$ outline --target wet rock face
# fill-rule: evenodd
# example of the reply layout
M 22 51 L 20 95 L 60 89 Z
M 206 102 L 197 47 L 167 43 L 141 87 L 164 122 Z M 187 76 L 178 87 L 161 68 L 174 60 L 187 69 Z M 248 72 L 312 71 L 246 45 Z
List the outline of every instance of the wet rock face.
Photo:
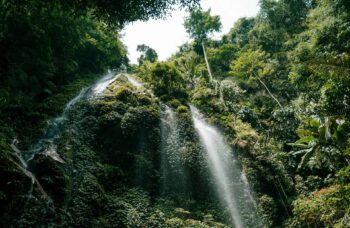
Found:
M 200 210 L 208 210 L 202 214 L 214 213 L 216 206 L 211 206 L 211 194 L 204 160 L 193 125 L 189 109 L 184 106 L 178 107 L 175 112 L 178 119 L 179 142 L 178 149 L 169 150 L 172 156 L 179 156 L 177 159 L 183 168 L 183 176 L 177 176 L 178 179 L 185 179 L 187 187 L 183 194 L 178 194 L 177 188 L 180 182 L 168 177 L 165 184 L 169 186 L 167 194 L 162 194 L 161 183 L 162 177 L 161 142 L 162 138 L 161 121 L 161 111 L 158 99 L 141 87 L 135 87 L 129 82 L 127 77 L 120 77 L 107 87 L 102 95 L 88 99 L 77 101 L 67 114 L 67 119 L 64 123 L 60 137 L 54 140 L 52 149 L 59 155 L 59 160 L 47 153 L 39 152 L 30 163 L 27 169 L 35 175 L 37 182 L 31 185 L 26 182 L 32 181 L 20 169 L 11 171 L 11 180 L 15 179 L 13 195 L 5 204 L 22 203 L 18 199 L 24 198 L 25 202 L 18 211 L 16 206 L 10 211 L 6 223 L 29 227 L 38 226 L 91 227 L 133 227 L 137 226 L 156 227 L 164 227 L 167 223 L 186 224 L 185 220 L 204 225 L 201 213 L 191 211 L 190 207 Z M 184 217 L 179 217 L 179 207 L 183 207 L 190 211 Z M 31 197 L 25 195 L 29 186 L 33 186 Z M 223 218 L 218 212 L 214 218 Z M 206 208 L 200 206 L 205 200 Z M 214 220 L 209 223 L 217 224 Z
M 36 158 L 31 165 L 31 169 L 33 173 L 35 173 L 36 178 L 41 185 L 44 190 L 51 198 L 55 202 L 57 206 L 61 206 L 63 202 L 62 199 L 66 198 L 66 187 L 67 189 L 69 179 L 65 174 L 64 166 L 59 162 L 50 157 L 43 154 L 39 154 Z
M 103 96 L 91 99 L 83 99 L 75 104 L 67 115 L 67 120 L 62 128 L 61 136 L 53 142 L 55 152 L 61 157 L 59 161 L 46 153 L 40 152 L 29 162 L 28 167 L 23 168 L 20 161 L 13 156 L 9 148 L 6 165 L 1 168 L 3 174 L 7 174 L 2 179 L 0 200 L 5 207 L 1 209 L 7 217 L 5 223 L 23 225 L 56 224 L 89 226 L 95 218 L 99 217 L 107 211 L 106 204 L 109 198 L 117 197 L 111 192 L 120 187 L 139 186 L 151 193 L 157 191 L 157 183 L 159 131 L 159 103 L 144 91 L 139 91 L 130 84 L 126 76 L 121 76 L 107 88 Z M 25 172 L 32 172 L 38 181 L 33 184 L 31 179 Z M 45 192 L 45 198 L 41 193 Z
M 18 214 L 19 211 L 21 211 L 22 206 L 25 201 L 25 194 L 28 184 L 32 181 L 29 177 L 24 174 L 20 168 L 20 162 L 18 161 L 8 153 L 2 151 L 3 154 L 2 159 L 2 164 L 5 164 L 0 167 L 2 175 L 0 182 L 1 189 L 0 210 L 1 214 L 12 214 L 10 213 Z M 6 157 L 3 155 L 7 155 Z

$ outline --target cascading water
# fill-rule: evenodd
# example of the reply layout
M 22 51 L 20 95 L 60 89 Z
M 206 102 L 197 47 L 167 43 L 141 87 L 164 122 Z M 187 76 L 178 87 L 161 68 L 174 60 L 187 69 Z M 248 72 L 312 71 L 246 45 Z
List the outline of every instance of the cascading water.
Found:
M 116 75 L 114 72 L 109 70 L 107 74 L 91 86 L 86 88 L 83 88 L 79 94 L 67 103 L 61 115 L 48 121 L 48 125 L 44 134 L 28 151 L 20 151 L 13 142 L 11 146 L 13 149 L 15 154 L 19 159 L 24 168 L 28 167 L 28 162 L 32 160 L 37 153 L 42 153 L 46 155 L 59 162 L 64 163 L 64 161 L 57 152 L 57 147 L 53 142 L 58 139 L 62 133 L 63 127 L 67 119 L 68 114 L 70 110 L 79 100 L 84 99 L 89 99 L 101 96 L 107 87 L 117 79 L 120 75 L 124 75 L 133 86 L 141 88 L 142 84 L 128 74 L 120 74 Z
M 66 122 L 67 121 L 69 112 L 74 105 L 79 101 L 83 99 L 89 99 L 96 98 L 100 97 L 107 87 L 118 78 L 120 74 L 116 75 L 113 71 L 108 71 L 108 73 L 103 77 L 91 86 L 83 89 L 81 91 L 78 95 L 68 102 L 63 111 L 61 115 L 48 121 L 48 125 L 44 134 L 28 151 L 22 151 L 17 148 L 18 141 L 16 139 L 12 142 L 11 147 L 14 151 L 14 155 L 18 158 L 21 163 L 17 166 L 31 179 L 31 184 L 27 199 L 31 197 L 33 186 L 36 183 L 39 189 L 46 198 L 47 196 L 40 184 L 35 177 L 35 176 L 28 168 L 28 163 L 34 158 L 36 154 L 41 153 L 59 162 L 64 163 L 64 161 L 57 152 L 57 146 L 54 142 L 59 138 L 60 138 Z M 133 79 L 131 81 L 129 75 L 126 75 L 130 83 L 137 87 L 142 84 Z
M 129 82 L 134 86 L 138 88 L 143 86 L 143 84 L 135 79 L 135 78 L 129 75 L 126 75 L 126 77 L 127 77 Z
M 117 79 L 119 75 L 115 75 L 112 71 L 109 71 L 106 76 L 105 76 L 91 87 L 92 89 L 92 96 L 100 96 L 108 86 L 109 85 Z
M 91 86 L 86 88 L 83 88 L 79 94 L 67 103 L 61 115 L 48 121 L 48 125 L 44 134 L 32 147 L 29 151 L 22 153 L 23 159 L 25 162 L 26 166 L 29 161 L 33 159 L 36 154 L 41 153 L 46 155 L 59 162 L 64 163 L 63 159 L 57 153 L 57 147 L 54 143 L 60 136 L 64 125 L 67 120 L 67 117 L 70 110 L 79 100 L 84 99 L 88 99 L 92 97 L 100 96 L 109 84 L 111 84 L 118 76 L 111 71 L 107 71 L 109 72 L 101 79 Z
M 161 149 L 160 153 L 161 157 L 161 186 L 162 192 L 166 194 L 171 190 L 175 192 L 180 193 L 187 194 L 186 177 L 184 168 L 181 162 L 179 153 L 181 145 L 179 129 L 178 128 L 176 115 L 172 109 L 166 105 L 161 104 L 161 120 L 160 124 L 161 132 Z
M 233 157 L 230 148 L 219 131 L 205 122 L 202 116 L 196 108 L 192 106 L 190 106 L 195 128 L 199 135 L 202 146 L 204 147 L 207 154 L 207 160 L 209 168 L 215 183 L 215 187 L 218 194 L 219 198 L 223 205 L 229 211 L 232 226 L 237 228 L 246 227 L 262 227 L 262 223 L 257 211 L 255 202 L 250 190 L 249 185 L 238 167 L 237 162 Z

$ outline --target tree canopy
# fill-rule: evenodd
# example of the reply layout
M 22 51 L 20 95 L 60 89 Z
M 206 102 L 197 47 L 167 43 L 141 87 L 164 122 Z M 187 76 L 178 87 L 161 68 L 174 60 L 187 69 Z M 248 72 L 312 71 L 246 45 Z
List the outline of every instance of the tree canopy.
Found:
M 139 64 L 142 65 L 144 61 L 148 61 L 152 63 L 156 62 L 158 59 L 158 55 L 156 51 L 150 47 L 144 44 L 137 46 L 137 51 L 140 52 L 141 52 L 141 56 L 138 59 Z
M 192 38 L 199 42 L 199 43 L 208 39 L 208 36 L 215 32 L 217 32 L 221 30 L 222 25 L 220 21 L 220 17 L 218 16 L 211 16 L 211 10 L 203 11 L 200 9 L 196 9 L 191 11 L 189 17 L 185 18 L 185 22 L 184 24 L 186 31 L 190 36 Z
M 6 0 L 1 2 L 5 6 L 15 6 L 24 9 L 29 6 L 35 4 L 40 5 L 40 7 L 50 7 L 54 5 L 61 6 L 63 10 L 71 12 L 76 15 L 86 14 L 90 14 L 109 23 L 109 24 L 122 26 L 129 22 L 140 20 L 147 20 L 151 18 L 161 18 L 166 16 L 176 6 L 189 9 L 196 7 L 199 3 L 199 0 L 106 0 L 102 1 L 98 0 L 54 0 L 50 1 L 34 0 L 17 1 L 15 0 Z

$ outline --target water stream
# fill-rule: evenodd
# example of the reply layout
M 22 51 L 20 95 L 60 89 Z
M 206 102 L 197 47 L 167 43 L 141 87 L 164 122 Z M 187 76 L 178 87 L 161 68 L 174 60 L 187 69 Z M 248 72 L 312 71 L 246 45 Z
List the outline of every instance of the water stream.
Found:
M 236 159 L 233 158 L 232 151 L 228 144 L 225 141 L 224 137 L 217 129 L 205 122 L 204 118 L 194 106 L 190 106 L 195 128 L 200 138 L 201 143 L 205 150 L 207 156 L 207 160 L 210 171 L 214 180 L 217 194 L 223 206 L 228 210 L 231 221 L 233 227 L 239 228 L 244 227 L 262 227 L 261 221 L 258 215 L 254 198 L 253 197 L 247 180 L 244 174 L 242 174 L 238 166 Z
M 180 133 L 178 127 L 178 120 L 175 112 L 168 106 L 164 104 L 161 104 L 161 120 L 160 124 L 161 134 L 161 144 L 160 148 L 161 164 L 161 190 L 163 194 L 167 194 L 170 192 L 175 192 L 179 194 L 188 194 L 186 182 L 186 176 L 184 168 L 181 161 L 181 155 L 179 154 L 181 149 L 181 144 Z
M 142 86 L 142 84 L 131 76 L 127 74 L 117 74 L 112 71 L 108 71 L 108 73 L 95 83 L 91 86 L 82 89 L 78 95 L 68 102 L 60 116 L 54 118 L 47 121 L 47 126 L 45 131 L 42 137 L 27 151 L 21 151 L 16 147 L 17 141 L 16 139 L 11 145 L 15 155 L 18 157 L 23 167 L 27 168 L 29 162 L 34 158 L 36 154 L 41 153 L 59 162 L 64 163 L 64 161 L 57 152 L 57 147 L 54 142 L 61 136 L 63 129 L 68 117 L 69 112 L 74 105 L 79 101 L 83 99 L 89 99 L 101 97 L 106 88 L 117 79 L 122 75 L 124 75 L 132 85 L 138 88 Z
M 47 126 L 45 131 L 43 135 L 37 142 L 33 144 L 29 150 L 25 151 L 18 149 L 17 144 L 18 143 L 17 139 L 14 139 L 11 145 L 15 156 L 19 159 L 20 163 L 18 165 L 21 170 L 31 179 L 31 184 L 27 199 L 30 198 L 32 193 L 33 185 L 36 184 L 45 197 L 46 194 L 32 172 L 28 169 L 28 165 L 35 156 L 40 153 L 50 157 L 54 160 L 61 163 L 65 162 L 60 156 L 57 152 L 57 145 L 55 144 L 56 140 L 60 138 L 64 129 L 64 126 L 68 118 L 69 111 L 72 109 L 77 102 L 83 99 L 89 99 L 98 98 L 102 96 L 106 88 L 113 82 L 122 74 L 118 74 L 112 71 L 108 71 L 108 73 L 95 83 L 88 87 L 82 89 L 79 94 L 67 103 L 63 111 L 60 116 L 54 118 L 47 121 Z M 142 86 L 142 84 L 127 74 L 123 74 L 127 77 L 129 81 L 133 86 L 138 87 Z
M 61 115 L 52 119 L 48 120 L 46 129 L 42 137 L 31 147 L 29 151 L 22 151 L 23 160 L 24 160 L 26 164 L 32 160 L 36 154 L 41 153 L 59 162 L 64 163 L 64 161 L 57 152 L 57 147 L 54 143 L 61 135 L 63 129 L 68 117 L 69 112 L 76 103 L 82 99 L 88 99 L 93 97 L 100 96 L 110 83 L 111 84 L 118 76 L 113 72 L 108 70 L 108 73 L 94 84 L 89 87 L 83 88 L 78 95 L 68 102 L 63 111 Z
M 134 86 L 137 88 L 142 87 L 143 85 L 143 84 L 130 75 L 128 74 L 126 74 L 126 78 L 127 77 L 129 82 Z

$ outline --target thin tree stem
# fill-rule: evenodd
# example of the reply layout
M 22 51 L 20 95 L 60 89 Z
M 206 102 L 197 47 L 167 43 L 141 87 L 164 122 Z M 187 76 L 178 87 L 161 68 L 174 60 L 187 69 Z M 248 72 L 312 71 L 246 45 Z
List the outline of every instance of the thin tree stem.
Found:
M 209 63 L 208 61 L 206 52 L 204 42 L 200 43 L 202 44 L 202 47 L 205 60 L 209 76 L 209 78 L 210 82 L 211 82 L 213 78 L 212 75 Z
M 265 88 L 269 94 L 277 103 L 280 107 L 282 109 L 283 107 L 276 97 L 274 96 L 266 85 L 259 77 L 254 71 L 253 73 L 254 75 L 258 80 Z

